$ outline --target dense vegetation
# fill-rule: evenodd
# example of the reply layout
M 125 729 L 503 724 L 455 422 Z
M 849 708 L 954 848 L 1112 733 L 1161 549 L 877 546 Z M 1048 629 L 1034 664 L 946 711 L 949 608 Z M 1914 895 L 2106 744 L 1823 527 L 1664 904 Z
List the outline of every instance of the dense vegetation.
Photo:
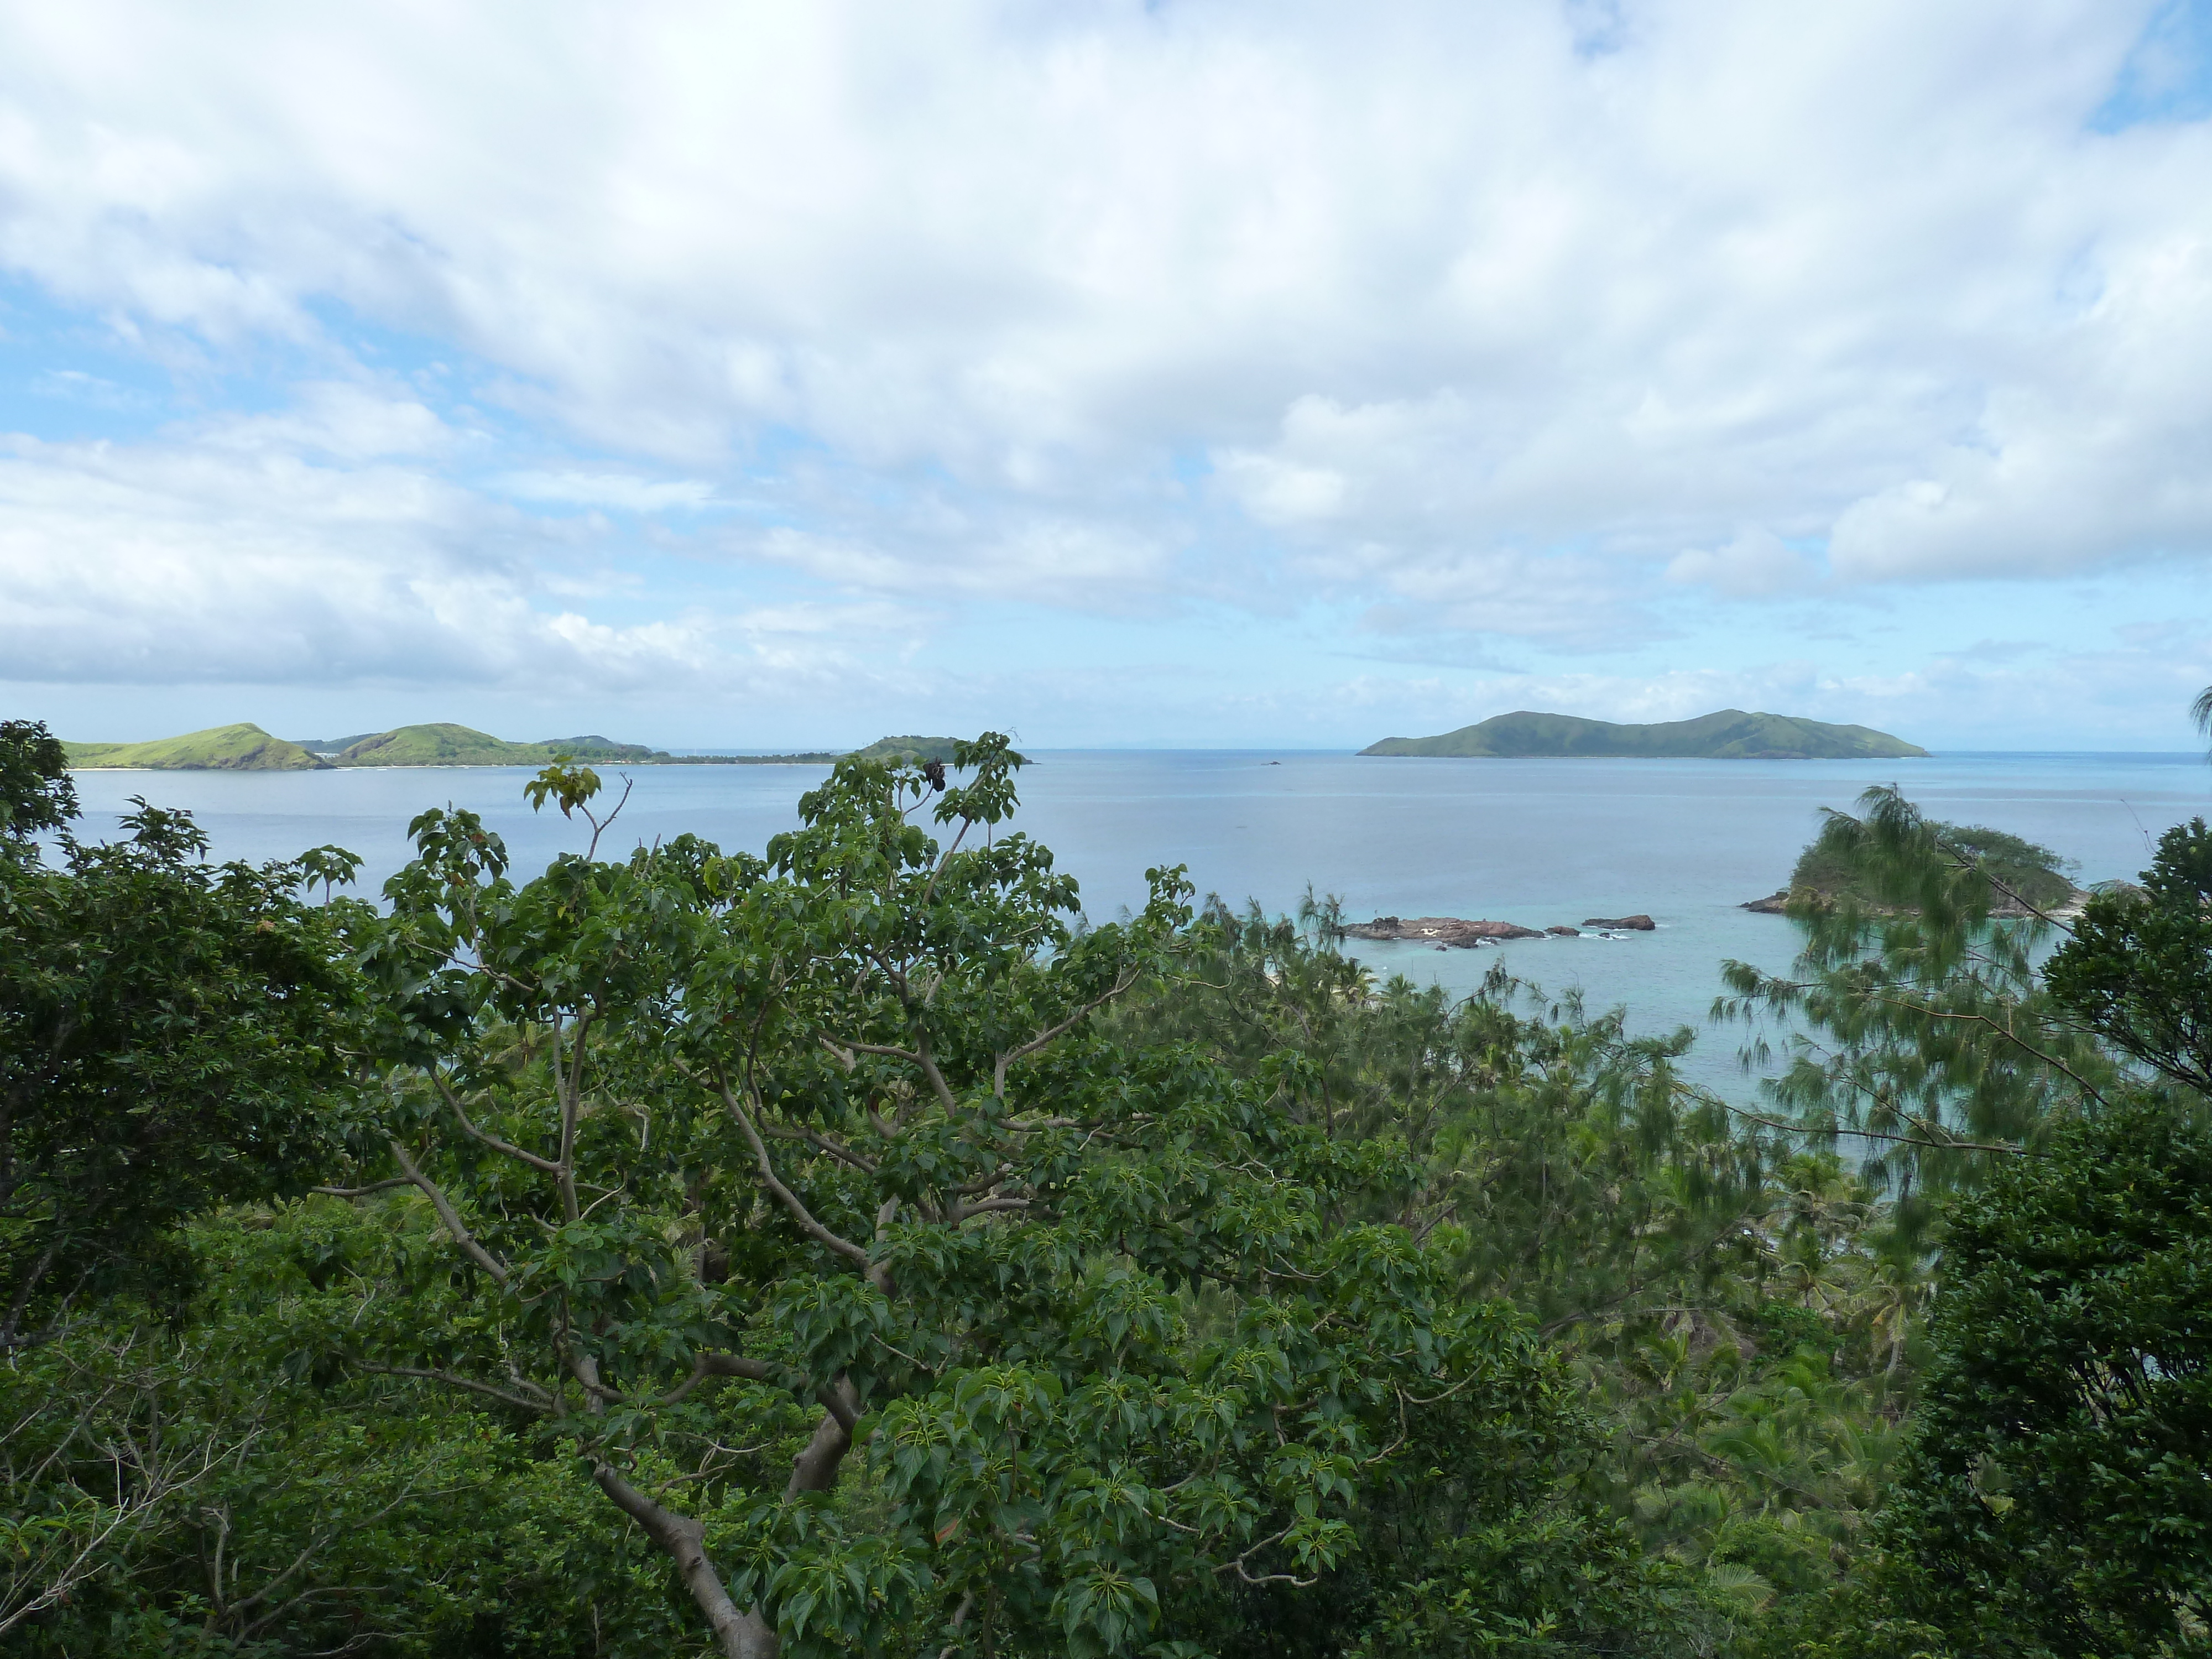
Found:
M 1764 759 L 1924 757 L 1928 751 L 1889 734 L 1856 725 L 1837 725 L 1795 717 L 1728 709 L 1686 720 L 1647 724 L 1620 724 L 1553 714 L 1516 711 L 1437 736 L 1419 738 L 1388 738 L 1361 751 L 1366 755 L 1452 757 L 1585 757 Z
M 112 846 L 80 844 L 61 747 L 20 722 L 0 727 L 0 1641 L 25 1654 L 1521 1656 L 2201 1653 L 2212 1558 L 2205 1304 L 2212 1172 L 2212 833 L 2176 828 L 2141 887 L 2098 896 L 2045 967 L 2049 923 L 1994 916 L 2005 848 L 1877 793 L 1820 842 L 1848 878 L 1795 910 L 1806 949 L 1787 980 L 1735 966 L 1721 1014 L 1789 1049 L 1765 1094 L 1723 1100 L 1679 1073 L 1689 1032 L 1657 1041 L 1499 974 L 1472 1000 L 1370 975 L 1343 953 L 1328 902 L 1286 919 L 1234 911 L 1159 869 L 1141 914 L 1091 928 L 1048 852 L 1011 829 L 1019 757 L 993 737 L 936 758 L 845 761 L 762 859 L 685 839 L 605 860 L 597 776 L 570 762 L 530 786 L 588 844 L 526 881 L 472 814 L 427 811 L 380 904 L 341 896 L 354 863 L 331 848 L 270 866 L 211 866 L 188 818 L 143 805 Z

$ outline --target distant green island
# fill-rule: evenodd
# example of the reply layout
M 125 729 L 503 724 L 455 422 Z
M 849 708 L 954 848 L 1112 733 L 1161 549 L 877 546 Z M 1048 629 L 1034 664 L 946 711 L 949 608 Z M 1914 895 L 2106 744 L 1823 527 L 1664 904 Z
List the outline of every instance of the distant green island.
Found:
M 559 757 L 594 764 L 639 765 L 827 764 L 846 757 L 951 761 L 955 738 L 915 736 L 884 737 L 860 750 L 739 757 L 681 755 L 592 735 L 514 743 L 453 723 L 422 724 L 336 738 L 282 739 L 252 723 L 239 723 L 138 744 L 64 742 L 70 765 L 77 769 L 307 770 L 356 768 L 459 766 L 544 766 Z
M 1622 757 L 1761 759 L 1838 759 L 1928 757 L 1929 751 L 1890 734 L 1857 725 L 1835 725 L 1800 718 L 1726 708 L 1693 720 L 1654 724 L 1620 724 L 1553 714 L 1520 711 L 1500 715 L 1442 735 L 1420 738 L 1389 738 L 1360 751 L 1363 755 L 1445 757 Z

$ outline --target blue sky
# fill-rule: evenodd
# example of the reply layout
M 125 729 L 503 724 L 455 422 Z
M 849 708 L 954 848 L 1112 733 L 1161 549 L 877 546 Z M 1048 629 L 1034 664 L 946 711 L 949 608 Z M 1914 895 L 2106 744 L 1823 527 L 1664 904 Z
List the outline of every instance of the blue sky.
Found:
M 162 6 L 81 0 L 0 16 L 0 701 L 73 737 L 132 738 L 242 717 L 299 737 L 449 718 L 525 738 L 590 730 L 665 744 L 778 748 L 998 726 L 1033 744 L 1355 745 L 1533 707 L 1618 719 L 1677 719 L 1729 704 L 1877 725 L 1938 747 L 2185 749 L 2212 643 L 2212 5 L 2040 0 L 1781 8 L 1765 3 L 1018 4 Z

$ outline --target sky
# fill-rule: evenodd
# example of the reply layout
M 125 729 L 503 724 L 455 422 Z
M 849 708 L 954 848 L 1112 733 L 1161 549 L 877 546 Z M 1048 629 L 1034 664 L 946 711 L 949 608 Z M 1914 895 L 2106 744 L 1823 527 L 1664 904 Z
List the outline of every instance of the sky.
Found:
M 1030 746 L 1353 747 L 1527 708 L 1642 721 L 1738 707 L 1875 726 L 1940 749 L 2185 750 L 2212 651 L 2212 0 L 1443 0 L 1359 6 L 1273 0 L 590 4 L 15 3 L 0 6 L 0 709 L 79 738 L 137 739 L 241 719 L 298 738 L 451 719 L 519 739 L 588 732 L 664 745 L 770 749 L 859 744 L 886 732 L 1012 731 Z

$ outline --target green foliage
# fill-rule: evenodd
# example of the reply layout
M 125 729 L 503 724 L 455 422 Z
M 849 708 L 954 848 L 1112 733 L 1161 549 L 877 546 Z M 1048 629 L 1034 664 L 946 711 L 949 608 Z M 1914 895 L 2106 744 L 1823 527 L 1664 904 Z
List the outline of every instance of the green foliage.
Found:
M 1449 1253 L 1462 1297 L 1505 1297 L 1535 1319 L 1571 1361 L 1606 1441 L 1580 1479 L 1649 1553 L 1686 1569 L 1705 1621 L 1752 1620 L 1778 1599 L 1820 1595 L 1832 1581 L 1883 1491 L 1899 1442 L 1895 1420 L 1909 1401 L 1928 1283 L 1919 1254 L 1892 1233 L 1869 1194 L 1838 1166 L 1689 1085 L 1674 1068 L 1689 1038 L 1628 1040 L 1618 1012 L 1595 1018 L 1495 973 L 1481 995 L 1460 1004 L 1399 978 L 1380 984 L 1336 951 L 1334 907 L 1308 900 L 1299 926 L 1212 907 L 1188 936 L 1188 967 L 1115 1018 L 1139 1035 L 1181 1036 L 1270 1089 L 1295 1118 L 1342 1142 L 1405 1139 L 1423 1173 L 1376 1210 Z M 1436 1578 L 1423 1619 L 1465 1600 Z M 1425 1641 L 1444 1643 L 1440 1627 L 1416 1622 Z M 1705 1628 L 1677 1608 L 1676 1629 Z
M 77 810 L 73 782 L 68 776 L 68 761 L 63 746 L 40 721 L 0 720 L 0 857 L 7 856 L 10 844 L 46 831 L 60 830 L 76 817 Z
M 1799 1040 L 1766 1109 L 1749 1111 L 1682 1076 L 1688 1032 L 1656 1040 L 1498 973 L 1469 1000 L 1364 970 L 1324 901 L 1290 921 L 1189 905 L 1180 871 L 1158 871 L 1141 914 L 1091 930 L 1049 853 L 1010 829 L 1020 758 L 994 736 L 933 758 L 843 761 L 762 860 L 684 837 L 603 863 L 600 779 L 580 751 L 554 759 L 528 794 L 590 824 L 591 848 L 526 880 L 474 814 L 426 811 L 382 914 L 330 895 L 359 865 L 337 848 L 260 869 L 210 866 L 190 820 L 141 805 L 123 842 L 85 848 L 66 836 L 67 777 L 27 725 L 0 743 L 13 824 L 65 830 L 51 867 L 23 827 L 0 839 L 9 1197 L 0 1256 L 22 1302 L 0 1404 L 0 1638 L 25 1653 L 747 1654 L 1145 1654 L 1166 1658 L 2199 1652 L 2209 1513 L 2202 1333 L 2212 1142 L 2202 1129 L 2208 833 L 2173 831 L 2141 892 L 2100 896 L 2041 976 L 2046 929 L 1998 913 L 2050 856 L 1994 832 L 1934 825 L 1888 791 L 1823 831 L 1835 897 L 1793 910 L 1807 946 L 1787 981 L 1735 970 L 1737 1013 L 1786 1016 Z
M 182 1264 L 168 1237 L 178 1221 L 210 1205 L 301 1189 L 332 1157 L 362 997 L 350 963 L 349 928 L 366 918 L 363 906 L 311 906 L 298 890 L 339 873 L 334 863 L 208 866 L 206 840 L 187 816 L 136 802 L 119 842 L 88 846 L 64 835 L 58 868 L 33 855 L 0 855 L 0 1352 L 37 1339 L 82 1297 L 170 1282 Z
M 2040 1158 L 2017 1160 L 1953 1210 L 1946 1232 L 1946 1273 L 1911 1460 L 1881 1530 L 1886 1554 L 1869 1574 L 1871 1595 L 1943 1634 L 1946 1652 L 1990 1656 L 2204 1652 L 2212 1591 L 2212 1336 L 2203 1318 L 2212 1289 L 2212 1136 L 2201 1115 L 2145 1100 L 2064 1130 Z
M 1890 788 L 1862 796 L 1863 817 L 1831 814 L 1814 851 L 1838 883 L 1834 899 L 1801 894 L 1790 905 L 1805 944 L 1790 976 L 1770 975 L 1739 962 L 1725 966 L 1732 998 L 1716 1003 L 1716 1015 L 1752 1021 L 1774 1018 L 1789 1033 L 1790 1064 L 1763 1088 L 1786 1124 L 1821 1136 L 1854 1139 L 1875 1189 L 1894 1195 L 1901 1224 L 1914 1231 L 1930 1224 L 1929 1197 L 1975 1184 L 1990 1167 L 2102 1102 L 2124 1079 L 2124 1066 L 2053 996 L 2036 966 L 2053 929 L 2043 920 L 1996 915 L 2009 838 L 1958 842 Z M 1771 1058 L 1763 1039 L 1746 1056 L 1761 1066 Z
M 1894 793 L 1875 791 L 1869 800 L 1875 814 L 1867 823 L 1833 811 L 1827 815 L 1821 835 L 1804 849 L 1791 873 L 1790 890 L 1832 901 L 1846 896 L 1865 909 L 1918 908 L 1931 902 L 1940 907 L 1958 905 L 1953 890 L 1962 868 L 1972 865 L 1989 887 L 1988 907 L 1993 911 L 2017 911 L 2027 905 L 2049 911 L 2066 905 L 2076 891 L 2065 876 L 2069 863 L 2053 850 L 1987 826 L 1954 824 L 1923 818 L 1909 825 L 1898 819 L 1890 805 Z
M 299 1310 L 351 1376 L 432 1378 L 574 1445 L 600 1490 L 668 1554 L 725 1652 L 805 1654 L 927 1644 L 942 1651 L 1118 1653 L 1182 1641 L 1218 1651 L 1333 1651 L 1425 1592 L 1443 1540 L 1478 1528 L 1487 1560 L 1523 1562 L 1482 1603 L 1564 1644 L 1601 1643 L 1642 1593 L 1633 1550 L 1563 1481 L 1594 1446 L 1572 1381 L 1506 1308 L 1462 1292 L 1455 1238 L 1423 1243 L 1394 1218 L 1424 1177 L 1401 1139 L 1339 1137 L 1291 1105 L 1280 1084 L 1307 1065 L 1295 1051 L 1261 1057 L 1253 1080 L 1176 1041 L 1099 1016 L 1186 959 L 1180 872 L 1154 872 L 1152 902 L 1124 926 L 1074 930 L 1075 887 L 1021 834 L 979 835 L 1012 813 L 1017 756 L 993 737 L 957 749 L 962 781 L 939 791 L 929 768 L 842 763 L 762 863 L 684 839 L 611 866 L 569 857 L 518 886 L 495 838 L 461 811 L 417 819 L 418 859 L 388 884 L 393 922 L 368 959 L 388 995 L 385 1181 L 363 1182 L 363 1227 L 380 1239 Z M 908 819 L 926 803 L 952 836 L 942 847 Z
M 351 1649 L 396 1654 L 661 1654 L 682 1642 L 684 1621 L 657 1552 L 624 1527 L 560 1446 L 529 1449 L 497 1421 L 426 1383 L 386 1378 L 352 1381 L 318 1365 L 297 1345 L 302 1303 L 368 1247 L 349 1211 L 328 1201 L 198 1223 L 188 1231 L 203 1285 L 182 1325 L 164 1324 L 122 1300 L 15 1361 L 0 1399 L 0 1500 L 13 1550 L 0 1564 L 0 1632 L 12 1653 L 63 1656 L 117 1652 L 270 1656 Z
M 1857 726 L 1838 726 L 1799 718 L 1729 709 L 1687 720 L 1644 725 L 1625 725 L 1564 715 L 1522 711 L 1504 714 L 1439 736 L 1423 738 L 1389 738 L 1363 750 L 1363 754 L 1460 757 L 1614 757 L 1761 759 L 1925 757 L 1928 751 L 1884 732 Z
M 2166 831 L 2140 889 L 2094 896 L 2048 968 L 2051 993 L 2100 1036 L 2147 1067 L 2200 1092 L 2212 1092 L 2212 834 L 2200 817 Z

